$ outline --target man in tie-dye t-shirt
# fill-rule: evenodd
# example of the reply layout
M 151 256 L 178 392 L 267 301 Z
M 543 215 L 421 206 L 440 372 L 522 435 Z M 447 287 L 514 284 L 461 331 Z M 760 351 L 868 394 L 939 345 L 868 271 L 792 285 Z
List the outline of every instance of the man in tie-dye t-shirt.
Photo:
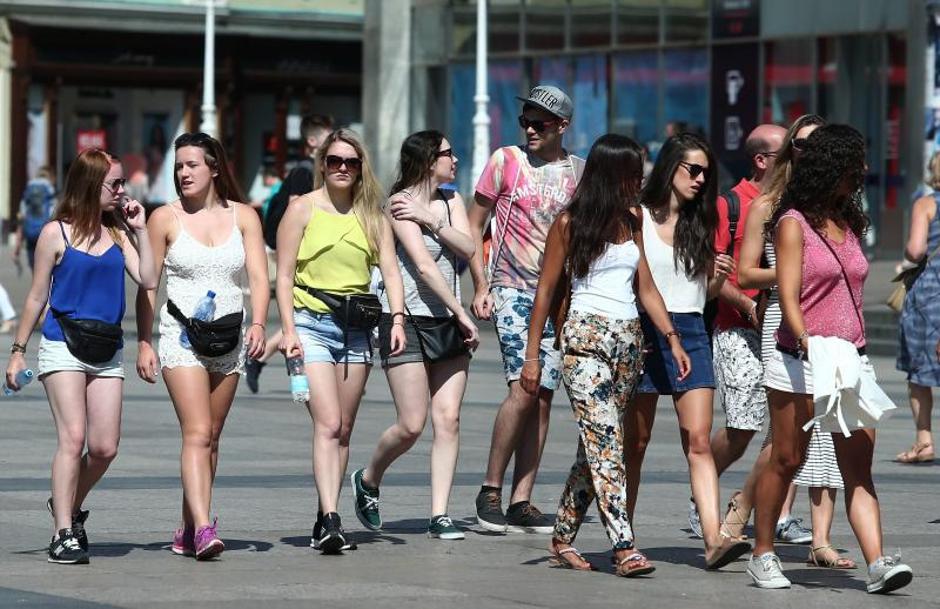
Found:
M 548 232 L 556 216 L 569 205 L 585 161 L 566 152 L 561 142 L 573 116 L 570 97 L 556 87 L 540 85 L 532 89 L 528 98 L 519 98 L 523 103 L 519 122 L 526 135 L 526 145 L 502 147 L 493 153 L 477 184 L 469 218 L 478 249 L 470 265 L 475 290 L 472 311 L 479 319 L 493 319 L 498 335 L 509 392 L 500 407 L 495 421 L 485 481 L 476 500 L 479 525 L 488 530 L 551 533 L 554 519 L 543 514 L 529 502 L 547 432 L 552 396 L 560 381 L 560 353 L 554 348 L 555 332 L 549 321 L 540 350 L 542 368 L 541 389 L 536 399 L 525 392 L 518 384 L 524 360 L 527 332 Z M 501 491 L 503 478 L 512 454 L 516 454 L 512 493 L 507 511 L 502 511 Z M 483 262 L 483 233 L 489 222 L 491 237 L 488 262 Z

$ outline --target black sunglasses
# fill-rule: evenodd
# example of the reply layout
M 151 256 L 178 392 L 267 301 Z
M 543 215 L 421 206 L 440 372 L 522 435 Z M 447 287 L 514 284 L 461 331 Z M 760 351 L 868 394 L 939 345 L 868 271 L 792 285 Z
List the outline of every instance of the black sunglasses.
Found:
M 780 150 L 775 150 L 771 151 L 764 151 L 756 153 L 755 156 L 762 155 L 760 156 L 771 157 L 776 157 L 780 152 Z
M 534 120 L 526 118 L 524 115 L 518 115 L 518 122 L 521 128 L 525 130 L 531 127 L 536 133 L 542 133 L 548 126 L 559 121 L 555 120 L 549 120 L 545 121 L 541 120 Z
M 452 148 L 447 148 L 449 149 L 441 150 L 436 152 L 436 158 L 447 157 L 453 158 L 453 152 Z
M 805 151 L 806 147 L 808 143 L 808 138 L 796 138 L 791 141 L 792 147 L 799 151 Z
M 704 174 L 707 180 L 709 171 L 708 168 L 701 165 L 682 161 L 678 163 L 685 168 L 688 172 L 691 179 L 696 179 L 700 175 Z
M 360 171 L 362 167 L 362 160 L 357 157 L 346 158 L 334 155 L 328 155 L 325 159 L 326 168 L 331 171 L 338 171 L 344 164 L 348 170 Z

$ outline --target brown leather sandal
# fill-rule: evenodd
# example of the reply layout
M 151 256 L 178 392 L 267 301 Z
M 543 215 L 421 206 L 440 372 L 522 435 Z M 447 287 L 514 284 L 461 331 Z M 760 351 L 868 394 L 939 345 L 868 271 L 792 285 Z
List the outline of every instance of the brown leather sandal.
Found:
M 933 462 L 935 458 L 934 444 L 930 443 L 914 443 L 910 449 L 897 455 L 895 461 L 901 463 L 908 464 L 912 464 Z
M 553 567 L 574 570 L 587 571 L 591 571 L 595 570 L 594 566 L 574 547 L 569 547 L 559 550 L 552 550 L 549 564 Z M 576 563 L 573 559 L 581 561 L 587 565 Z
M 655 571 L 655 568 L 643 554 L 639 552 L 635 552 L 618 561 L 614 556 L 615 573 L 619 576 L 628 578 L 651 574 Z
M 746 540 L 747 536 L 743 533 L 748 522 L 750 517 L 750 511 L 745 511 L 740 505 L 737 498 L 742 495 L 742 491 L 737 491 L 732 496 L 728 504 L 728 510 L 724 517 L 720 530 L 723 535 L 735 539 Z
M 708 551 L 706 551 L 706 570 L 717 570 L 736 560 L 743 555 L 752 550 L 751 544 L 745 541 L 721 534 L 721 545 L 715 548 L 714 552 L 710 557 Z
M 831 545 L 810 548 L 807 564 L 818 567 L 833 569 L 851 570 L 857 567 L 855 561 L 843 556 Z

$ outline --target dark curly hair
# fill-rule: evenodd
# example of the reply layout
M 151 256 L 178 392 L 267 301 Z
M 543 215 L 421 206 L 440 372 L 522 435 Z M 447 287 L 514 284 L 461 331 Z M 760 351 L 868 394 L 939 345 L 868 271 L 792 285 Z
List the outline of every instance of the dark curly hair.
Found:
M 660 151 L 655 164 L 640 197 L 641 202 L 657 219 L 667 212 L 673 190 L 673 178 L 680 163 L 684 161 L 687 151 L 701 150 L 708 158 L 708 171 L 704 186 L 693 200 L 687 201 L 680 207 L 674 233 L 674 257 L 676 268 L 681 268 L 690 279 L 708 270 L 715 259 L 714 238 L 718 220 L 716 204 L 718 167 L 711 146 L 701 137 L 691 133 L 680 133 L 667 139 Z
M 792 209 L 800 212 L 814 229 L 822 230 L 829 219 L 853 232 L 860 239 L 869 228 L 869 219 L 862 210 L 861 195 L 865 173 L 865 141 L 860 132 L 848 125 L 832 124 L 819 127 L 809 137 L 799 162 L 794 165 L 792 177 L 785 189 L 779 206 L 773 213 L 767 228 L 772 231 L 784 213 Z
M 570 219 L 568 226 L 569 240 L 568 267 L 573 277 L 585 277 L 589 271 L 591 263 L 603 253 L 608 243 L 616 241 L 626 227 L 633 231 L 638 225 L 629 209 L 637 204 L 640 183 L 642 179 L 643 159 L 643 149 L 634 141 L 626 136 L 615 134 L 606 134 L 596 140 L 587 157 L 584 171 L 567 211 Z

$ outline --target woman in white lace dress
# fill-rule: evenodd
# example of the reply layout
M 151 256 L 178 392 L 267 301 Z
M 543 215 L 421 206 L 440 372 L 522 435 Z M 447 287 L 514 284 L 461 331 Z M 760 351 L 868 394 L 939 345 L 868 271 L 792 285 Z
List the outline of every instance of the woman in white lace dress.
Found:
M 175 186 L 180 199 L 156 210 L 147 223 L 159 275 L 165 267 L 167 278 L 166 294 L 184 316 L 192 317 L 198 303 L 211 289 L 215 294 L 215 319 L 243 311 L 243 293 L 239 282 L 242 271 L 247 270 L 250 292 L 250 325 L 236 348 L 218 357 L 206 357 L 181 344 L 182 324 L 169 314 L 165 303 L 160 312 L 159 362 L 152 346 L 152 327 L 156 290 L 138 291 L 137 316 L 139 338 L 138 373 L 147 382 L 155 382 L 160 366 L 182 430 L 181 466 L 183 491 L 182 526 L 175 532 L 172 552 L 208 560 L 225 550 L 209 514 L 222 428 L 233 400 L 246 355 L 257 358 L 264 348 L 264 324 L 269 301 L 266 262 L 260 220 L 250 207 L 234 200 L 242 198 L 220 143 L 206 134 L 184 134 L 175 140 Z

